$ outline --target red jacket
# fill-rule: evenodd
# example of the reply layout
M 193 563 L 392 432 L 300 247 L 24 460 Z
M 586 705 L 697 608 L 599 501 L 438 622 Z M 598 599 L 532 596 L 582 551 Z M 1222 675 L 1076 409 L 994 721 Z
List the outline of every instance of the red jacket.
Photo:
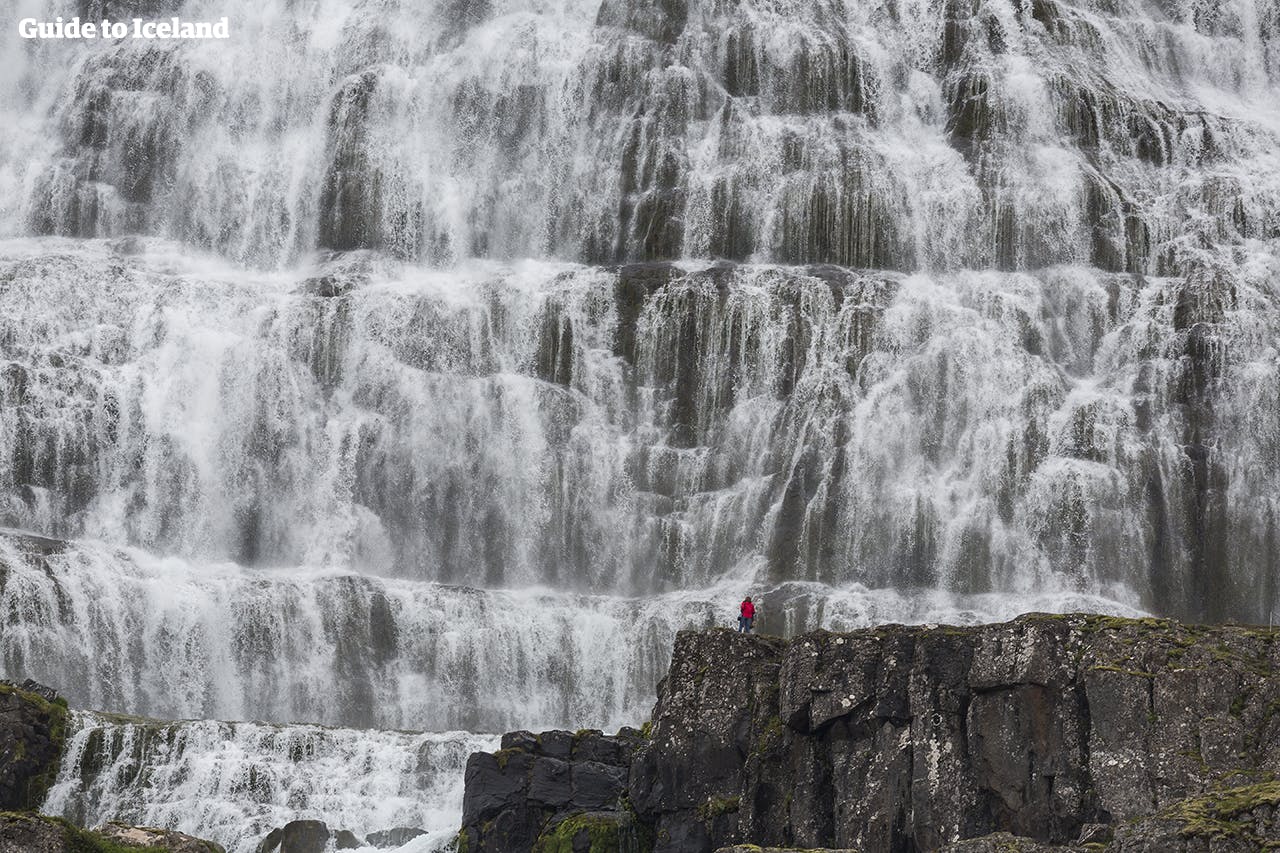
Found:
M 741 605 L 741 616 L 745 618 L 750 619 L 754 617 L 754 604 L 749 601 L 743 601 Z

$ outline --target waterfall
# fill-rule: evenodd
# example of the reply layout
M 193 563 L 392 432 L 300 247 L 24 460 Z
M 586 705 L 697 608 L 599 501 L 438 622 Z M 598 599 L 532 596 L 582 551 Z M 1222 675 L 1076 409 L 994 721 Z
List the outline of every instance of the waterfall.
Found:
M 426 828 L 430 844 L 453 839 L 460 819 L 462 769 L 470 752 L 497 749 L 497 738 L 463 733 L 436 734 L 323 728 L 309 725 L 275 726 L 261 723 L 159 722 L 82 713 L 73 713 L 64 762 L 43 809 L 88 826 L 119 819 L 136 825 L 169 827 L 220 843 L 231 853 L 251 853 L 270 830 L 294 819 L 323 819 L 363 840 L 368 833 L 398 827 Z
M 15 17 L 229 19 L 228 40 L 16 40 L 0 66 L 0 672 L 56 684 L 76 706 L 159 721 L 78 715 L 70 760 L 46 807 L 83 823 L 115 817 L 187 828 L 241 850 L 293 815 L 370 832 L 393 806 L 440 844 L 456 816 L 461 754 L 500 729 L 636 725 L 646 716 L 677 630 L 731 622 L 743 593 L 757 597 L 765 631 L 999 619 L 1027 610 L 1082 610 L 1266 623 L 1280 597 L 1280 0 L 118 0 L 18 0 Z
M 368 576 L 332 570 L 249 571 L 230 564 L 198 564 L 85 542 L 54 555 L 33 555 L 0 536 L 0 607 L 6 615 L 0 642 L 0 660 L 6 672 L 23 672 L 65 688 L 77 706 L 130 710 L 158 718 L 262 719 L 363 727 L 498 732 L 512 729 L 593 726 L 611 731 L 647 720 L 657 681 L 664 676 L 676 630 L 730 624 L 740 587 L 727 585 L 639 599 L 577 595 L 546 589 L 482 590 Z M 888 622 L 974 622 L 1004 619 L 1029 610 L 1135 611 L 1105 597 L 1049 590 L 965 596 L 936 591 L 900 591 L 787 583 L 763 598 L 775 630 L 850 629 Z
M 11 355 L 0 390 L 0 430 L 14 451 L 0 459 L 0 524 L 129 545 L 171 557 L 265 569 L 305 566 L 425 582 L 644 597 L 707 587 L 735 578 L 772 585 L 793 580 L 878 588 L 923 587 L 964 594 L 1055 589 L 1100 595 L 1176 616 L 1264 619 L 1276 592 L 1277 444 L 1280 422 L 1273 278 L 1243 270 L 1232 280 L 1234 308 L 1215 324 L 1179 320 L 1213 284 L 1057 268 L 1021 273 L 859 273 L 810 267 L 645 264 L 605 268 L 560 263 L 474 264 L 437 272 L 359 256 L 296 273 L 248 274 L 185 259 L 168 243 L 160 260 L 120 253 L 118 244 L 33 242 L 0 253 L 0 336 Z

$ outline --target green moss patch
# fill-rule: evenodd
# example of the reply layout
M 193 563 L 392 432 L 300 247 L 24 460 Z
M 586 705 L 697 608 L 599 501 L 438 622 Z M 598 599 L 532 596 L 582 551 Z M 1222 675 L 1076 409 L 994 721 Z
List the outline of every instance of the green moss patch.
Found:
M 606 815 L 581 814 L 568 817 L 558 823 L 548 831 L 542 834 L 535 843 L 532 853 L 574 853 L 574 839 L 583 833 L 589 841 L 589 853 L 614 853 L 621 849 L 620 827 L 618 818 Z
M 493 755 L 500 769 L 504 769 L 512 757 L 518 754 L 522 754 L 526 751 L 518 747 L 510 747 L 512 748 L 503 749 L 496 751 Z
M 1184 800 L 1170 807 L 1161 815 L 1182 823 L 1181 834 L 1187 837 L 1230 838 L 1256 843 L 1261 850 L 1266 842 L 1254 835 L 1252 821 L 1243 818 L 1258 808 L 1280 806 L 1280 782 L 1271 781 L 1258 784 L 1234 788 Z
M 726 814 L 739 812 L 741 801 L 739 795 L 730 797 L 716 797 L 710 798 L 696 809 L 699 818 L 706 822 L 712 821 L 716 818 Z

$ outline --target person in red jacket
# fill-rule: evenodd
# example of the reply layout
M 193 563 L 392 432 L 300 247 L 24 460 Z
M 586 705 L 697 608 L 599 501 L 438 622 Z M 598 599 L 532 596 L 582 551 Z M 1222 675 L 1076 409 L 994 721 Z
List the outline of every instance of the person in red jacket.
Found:
M 751 633 L 752 627 L 755 612 L 755 608 L 750 596 L 748 595 L 740 605 L 739 626 L 738 631 L 744 633 Z

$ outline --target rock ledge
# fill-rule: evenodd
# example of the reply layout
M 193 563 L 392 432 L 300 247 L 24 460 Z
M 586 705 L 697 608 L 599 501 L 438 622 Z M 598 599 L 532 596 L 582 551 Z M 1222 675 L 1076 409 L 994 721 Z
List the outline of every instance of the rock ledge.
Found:
M 1280 839 L 1275 817 L 1275 769 L 1280 767 L 1280 649 L 1277 631 L 1231 626 L 1190 626 L 1164 620 L 1034 614 L 1006 623 L 968 627 L 891 625 L 843 634 L 818 631 L 788 641 L 719 630 L 681 632 L 646 735 L 624 752 L 625 785 L 611 784 L 589 803 L 559 775 L 574 756 L 549 756 L 541 743 L 571 734 L 509 735 L 498 754 L 472 756 L 467 775 L 467 808 L 459 844 L 469 852 L 527 850 L 709 852 L 750 842 L 770 848 L 881 851 L 1110 850 L 1125 853 L 1207 850 L 1253 849 Z M 570 819 L 591 820 L 595 832 L 579 832 L 564 846 L 550 844 Z

